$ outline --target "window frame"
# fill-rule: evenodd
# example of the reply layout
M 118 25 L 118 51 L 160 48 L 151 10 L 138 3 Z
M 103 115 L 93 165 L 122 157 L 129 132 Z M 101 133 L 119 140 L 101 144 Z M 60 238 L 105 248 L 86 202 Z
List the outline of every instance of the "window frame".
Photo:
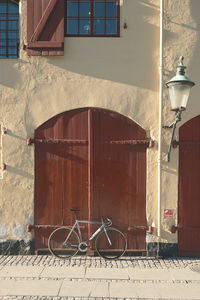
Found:
M 91 30 L 90 34 L 80 34 L 80 30 L 78 29 L 79 32 L 76 34 L 68 34 L 67 31 L 67 19 L 68 21 L 67 12 L 67 4 L 69 0 L 65 0 L 65 14 L 64 27 L 65 25 L 64 36 L 67 37 L 107 37 L 105 38 L 114 37 L 120 37 L 120 0 L 114 0 L 117 4 L 117 13 L 116 17 L 107 17 L 106 19 L 106 4 L 105 7 L 105 16 L 103 17 L 98 17 L 98 19 L 102 19 L 101 18 L 106 20 L 108 19 L 112 19 L 116 20 L 117 24 L 117 30 L 116 34 L 105 34 L 107 33 L 101 34 L 94 34 L 94 19 L 95 21 L 94 14 L 94 4 L 95 0 L 75 0 L 73 1 L 78 1 L 78 3 L 80 3 L 84 1 L 90 1 L 91 5 L 91 15 L 89 18 L 91 22 Z M 85 18 L 86 20 L 86 17 L 80 17 L 80 12 L 79 10 L 77 19 L 78 21 L 78 28 L 81 20 Z M 106 2 L 104 3 L 111 1 L 109 0 L 98 0 L 104 2 Z
M 6 17 L 5 19 L 1 19 L 0 17 L 0 51 L 4 48 L 5 48 L 5 56 L 0 52 L 0 59 L 18 59 L 19 57 L 19 46 L 20 40 L 19 36 L 20 30 L 19 25 L 19 0 L 5 0 L 6 6 L 6 11 L 5 15 Z M 12 3 L 18 5 L 18 18 L 16 19 L 9 18 L 11 17 L 9 16 L 13 14 L 16 15 L 13 13 L 9 13 L 9 8 L 8 10 L 9 3 Z M 14 46 L 9 46 L 9 39 L 8 34 L 9 36 L 9 32 L 11 32 L 15 33 L 16 37 L 16 47 Z M 11 21 L 15 22 L 18 24 L 18 28 L 13 29 L 9 29 L 8 26 L 9 22 L 11 22 Z M 5 46 L 2 46 L 1 41 L 1 37 L 2 33 L 5 33 Z M 6 28 L 1 30 L 1 21 L 5 21 L 6 22 L 5 25 Z M 9 49 L 14 49 L 15 51 L 15 53 L 9 53 Z

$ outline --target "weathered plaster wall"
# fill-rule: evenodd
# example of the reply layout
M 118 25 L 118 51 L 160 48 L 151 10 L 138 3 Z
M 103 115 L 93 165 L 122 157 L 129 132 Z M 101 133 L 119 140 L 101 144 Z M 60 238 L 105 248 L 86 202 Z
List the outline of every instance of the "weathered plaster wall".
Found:
M 149 135 L 157 141 L 158 135 L 158 102 L 159 58 L 159 0 L 121 0 L 121 38 L 65 38 L 65 57 L 28 57 L 25 51 L 20 50 L 20 58 L 11 60 L 5 59 L 0 61 L 0 95 L 1 103 L 0 120 L 7 129 L 7 134 L 3 136 L 3 158 L 8 167 L 0 183 L 0 238 L 30 239 L 31 235 L 25 233 L 25 223 L 33 223 L 34 177 L 34 146 L 26 147 L 26 138 L 34 135 L 34 130 L 45 121 L 61 112 L 82 107 L 99 107 L 109 109 L 120 113 L 132 119 L 145 129 Z M 172 77 L 180 55 L 185 56 L 185 62 L 188 67 L 187 73 L 198 84 L 199 60 L 198 50 L 200 46 L 199 35 L 199 23 L 198 12 L 200 8 L 199 0 L 164 0 L 165 15 L 164 22 L 164 82 Z M 177 236 L 170 233 L 170 226 L 177 222 L 178 191 L 178 150 L 172 150 L 171 163 L 166 163 L 166 154 L 171 132 L 163 129 L 162 153 L 162 242 L 177 243 Z M 148 224 L 157 227 L 157 142 L 155 148 L 147 150 L 147 218 Z M 194 87 L 189 102 L 187 111 L 183 113 L 183 120 L 181 124 L 200 113 L 200 105 L 198 98 L 199 87 Z M 26 43 L 26 0 L 21 0 L 20 12 L 21 16 L 21 45 Z M 169 105 L 166 91 L 164 91 L 163 121 L 166 125 L 173 120 L 173 114 L 169 110 Z M 175 212 L 173 219 L 163 219 L 163 208 L 174 208 Z M 124 21 L 128 26 L 127 30 L 123 29 Z M 149 240 L 155 241 L 155 234 Z
M 177 124 L 176 136 L 175 137 L 178 141 L 178 133 L 180 126 L 190 119 L 200 114 L 200 104 L 198 95 L 200 91 L 198 83 L 200 78 L 198 77 L 200 61 L 199 52 L 200 44 L 199 33 L 200 35 L 199 27 L 200 23 L 198 13 L 200 9 L 200 1 L 196 0 L 166 0 L 164 9 L 165 13 L 164 24 L 164 78 L 165 82 L 173 76 L 180 56 L 183 55 L 185 58 L 184 63 L 187 67 L 186 74 L 190 79 L 196 83 L 196 86 L 192 89 L 188 104 L 187 109 L 182 115 L 182 121 Z M 172 235 L 169 230 L 172 225 L 176 225 L 178 221 L 178 161 L 179 157 L 178 152 L 178 148 L 172 150 L 170 163 L 166 162 L 166 155 L 170 138 L 170 130 L 163 130 L 162 151 L 163 149 L 162 174 L 162 217 L 163 221 L 162 234 L 163 241 L 173 242 L 177 242 L 177 234 Z M 169 111 L 170 107 L 166 89 L 164 93 L 163 114 L 163 124 L 169 124 L 173 121 L 174 113 Z M 171 208 L 175 209 L 174 219 L 163 219 L 163 214 L 164 208 Z
M 3 155 L 7 168 L 1 181 L 1 201 L 0 208 L 1 238 L 29 239 L 31 235 L 25 233 L 25 223 L 33 223 L 34 177 L 34 146 L 26 147 L 26 138 L 33 135 L 36 128 L 51 117 L 61 112 L 82 107 L 100 107 L 115 111 L 127 116 L 142 126 L 153 138 L 157 139 L 158 88 L 159 0 L 145 1 L 121 0 L 121 38 L 65 38 L 65 57 L 28 57 L 24 51 L 20 50 L 20 58 L 16 60 L 0 60 L 1 121 L 7 129 L 7 134 L 3 136 Z M 149 223 L 156 222 L 156 147 L 148 151 L 147 186 L 147 217 Z M 20 9 L 21 17 L 21 44 L 26 43 L 26 1 L 22 0 Z M 123 30 L 123 24 L 126 20 L 128 26 L 127 30 Z

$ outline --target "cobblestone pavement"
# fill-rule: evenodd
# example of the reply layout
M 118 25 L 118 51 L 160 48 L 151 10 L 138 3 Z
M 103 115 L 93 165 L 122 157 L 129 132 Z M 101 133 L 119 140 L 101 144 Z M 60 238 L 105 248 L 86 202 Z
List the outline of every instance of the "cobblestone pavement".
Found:
M 168 268 L 184 268 L 191 265 L 200 264 L 200 258 L 170 258 L 162 259 L 142 257 L 123 257 L 117 260 L 111 261 L 105 260 L 99 257 L 89 257 L 77 256 L 69 260 L 64 260 L 58 259 L 50 255 L 27 255 L 9 256 L 5 256 L 1 255 L 0 258 L 0 266 L 14 266 L 18 265 L 27 266 L 80 266 L 91 268 L 97 267 L 98 268 L 128 268 L 126 267 L 153 268 L 163 269 Z
M 98 269 L 102 268 L 115 269 L 125 269 L 129 268 L 134 270 L 134 268 L 143 270 L 147 269 L 157 270 L 166 270 L 170 269 L 178 270 L 189 269 L 194 272 L 200 273 L 200 258 L 171 258 L 161 259 L 145 257 L 124 257 L 114 261 L 107 261 L 99 257 L 87 257 L 79 256 L 75 257 L 70 260 L 61 260 L 49 255 L 39 255 L 3 256 L 0 256 L 0 269 L 4 267 L 18 266 L 47 267 L 83 267 L 87 269 Z M 162 278 L 155 280 L 147 279 L 135 280 L 130 278 L 128 279 L 95 279 L 96 282 L 106 282 L 109 284 L 122 283 L 129 284 L 127 283 L 138 284 L 168 284 L 189 285 L 199 285 L 199 292 L 200 290 L 200 277 L 187 281 L 186 279 L 180 280 L 162 280 Z M 110 298 L 90 297 L 85 298 L 83 297 L 55 296 L 7 296 L 0 296 L 0 300 L 87 300 L 109 300 L 107 299 L 116 300 L 125 300 L 146 299 L 144 300 L 160 299 L 164 300 L 165 298 L 116 298 L 108 297 Z M 26 282 L 41 280 L 41 282 L 48 281 L 67 282 L 71 284 L 78 282 L 84 283 L 94 280 L 91 278 L 82 278 L 84 279 L 73 278 L 67 279 L 54 276 L 54 278 L 42 277 L 44 278 L 32 277 L 4 276 L 0 278 L 0 284 L 8 280 L 13 280 L 17 282 L 26 280 Z M 173 298 L 175 300 L 181 299 L 187 300 L 192 298 L 185 298 Z M 199 298 L 193 298 L 196 299 L 200 299 L 200 295 Z M 168 300 L 172 298 L 166 298 Z

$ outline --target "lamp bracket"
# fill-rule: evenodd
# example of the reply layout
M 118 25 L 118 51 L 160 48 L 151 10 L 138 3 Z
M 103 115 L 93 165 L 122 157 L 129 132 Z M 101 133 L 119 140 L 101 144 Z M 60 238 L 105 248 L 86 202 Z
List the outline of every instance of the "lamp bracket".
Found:
M 168 129 L 173 128 L 174 124 L 175 126 L 180 120 L 181 122 L 181 116 L 182 110 L 180 109 L 178 110 L 177 110 L 175 115 L 175 119 L 172 124 L 168 125 L 161 126 L 163 127 L 161 128 Z
M 174 122 L 170 125 L 166 125 L 162 126 L 162 128 L 167 129 L 173 128 L 174 124 Z
M 182 110 L 180 109 L 178 110 L 177 110 L 175 114 L 175 118 L 174 122 L 170 125 L 166 125 L 162 127 L 166 129 L 172 128 L 172 134 L 169 147 L 168 150 L 168 155 L 167 153 L 168 161 L 169 163 L 170 159 L 170 155 L 173 142 L 174 138 L 175 128 L 176 130 L 176 124 L 181 121 L 181 116 Z

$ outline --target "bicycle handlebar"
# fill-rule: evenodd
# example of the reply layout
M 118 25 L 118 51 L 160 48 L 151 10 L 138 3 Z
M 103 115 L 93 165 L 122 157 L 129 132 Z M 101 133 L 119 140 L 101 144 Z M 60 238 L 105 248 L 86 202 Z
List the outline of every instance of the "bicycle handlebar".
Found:
M 106 218 L 106 221 L 103 221 L 106 226 L 109 227 L 112 225 L 112 220 L 110 218 Z

